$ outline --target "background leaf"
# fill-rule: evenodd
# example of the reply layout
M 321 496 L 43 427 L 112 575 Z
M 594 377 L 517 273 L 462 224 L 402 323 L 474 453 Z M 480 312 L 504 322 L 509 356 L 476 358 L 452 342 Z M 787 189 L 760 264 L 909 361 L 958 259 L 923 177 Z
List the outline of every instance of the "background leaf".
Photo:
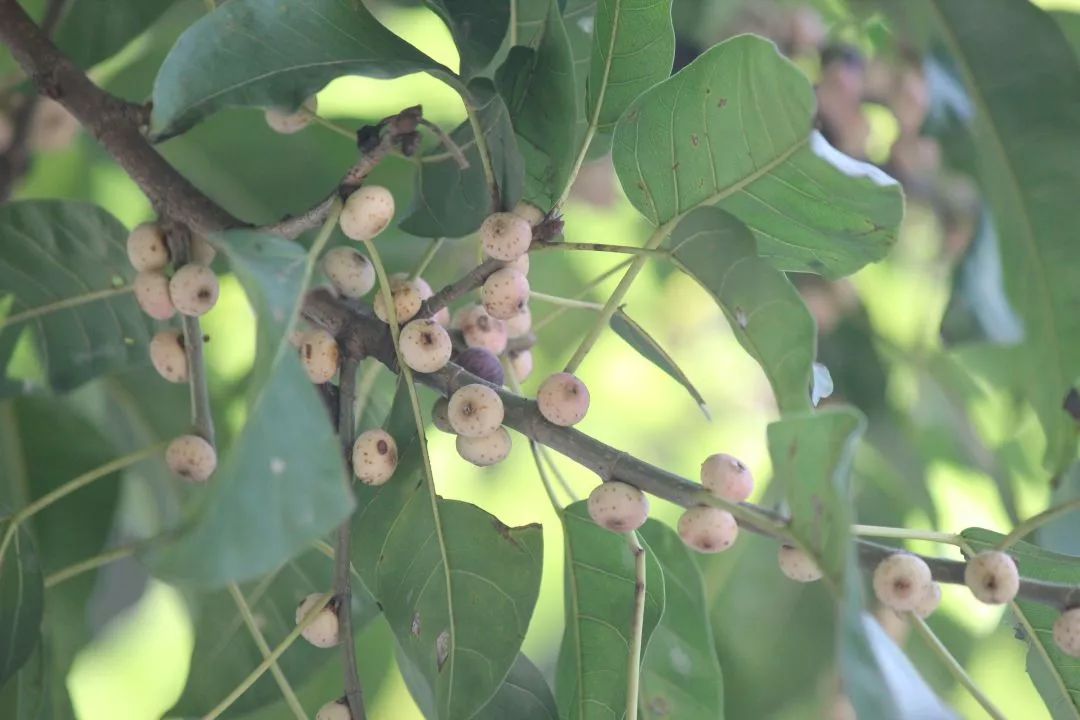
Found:
M 14 298 L 8 316 L 60 303 L 71 303 L 70 307 L 43 312 L 30 320 L 0 329 L 0 347 L 28 325 L 32 325 L 48 382 L 53 391 L 66 392 L 97 376 L 148 363 L 149 319 L 142 315 L 131 293 L 125 290 L 135 275 L 126 257 L 127 230 L 107 212 L 95 206 L 74 201 L 32 200 L 8 203 L 0 208 L 0 234 L 4 239 L 4 251 L 0 261 L 0 301 L 9 294 Z M 5 385 L 8 392 L 20 390 L 20 385 Z M 86 302 L 82 299 L 99 294 L 103 297 Z M 0 352 L 0 363 L 8 359 Z
M 516 661 L 537 598 L 542 564 L 542 534 L 538 524 L 511 529 L 475 505 L 436 497 L 428 484 L 420 442 L 427 442 L 417 432 L 407 389 L 401 384 L 385 427 L 397 443 L 399 463 L 392 479 L 383 486 L 356 485 L 358 508 L 353 518 L 353 563 L 380 605 L 411 671 L 413 694 L 435 706 L 437 718 L 471 717 L 493 698 Z
M 501 46 L 506 35 L 511 17 L 510 2 L 489 2 L 485 0 L 424 0 L 426 4 L 445 21 L 457 46 L 461 64 L 461 75 L 466 78 L 471 77 L 490 63 Z
M 651 637 L 641 670 L 641 692 L 640 709 L 645 719 L 680 718 L 708 718 L 720 720 L 724 717 L 724 683 L 710 624 L 701 575 L 694 559 L 675 531 L 659 521 L 650 519 L 639 531 L 662 567 L 665 595 L 663 616 Z
M 470 124 L 467 120 L 450 134 L 456 144 L 463 149 L 470 166 L 463 170 L 441 145 L 430 153 L 444 158 L 436 161 L 421 161 L 416 172 L 416 187 L 413 211 L 400 224 L 401 229 L 411 234 L 426 237 L 460 237 L 475 231 L 492 211 L 492 200 Z M 512 208 L 521 197 L 523 180 L 523 161 L 517 145 L 511 120 L 503 100 L 495 91 L 491 82 L 485 79 L 476 79 L 469 83 L 468 94 L 489 149 L 504 208 Z
M 339 444 L 323 404 L 283 335 L 302 292 L 306 257 L 301 248 L 278 237 L 251 231 L 237 231 L 223 235 L 223 245 L 233 270 L 245 288 L 259 323 L 259 364 L 253 372 L 257 381 L 251 385 L 252 399 L 245 424 L 205 489 L 201 503 L 190 521 L 148 549 L 146 559 L 156 576 L 212 588 L 261 576 L 303 550 L 348 517 L 354 505 L 346 477 Z
M 0 688 L 28 661 L 40 641 L 44 592 L 42 575 L 32 537 L 25 527 L 21 527 L 15 533 L 0 563 Z M 8 532 L 11 519 L 0 521 L 0 534 Z
M 494 697 L 474 718 L 478 720 L 504 720 L 511 717 L 517 720 L 558 720 L 558 712 L 555 700 L 543 674 L 525 655 L 519 654 L 504 682 Z
M 116 54 L 151 25 L 173 4 L 176 0 L 78 0 L 68 8 L 56 31 L 56 43 L 79 67 L 86 69 Z
M 777 404 L 783 413 L 809 410 L 812 367 L 816 352 L 816 329 L 814 321 L 798 293 L 784 274 L 758 256 L 753 237 L 745 225 L 726 212 L 717 208 L 704 207 L 693 211 L 678 223 L 669 241 L 674 260 L 682 270 L 699 282 L 722 309 L 735 336 L 743 347 L 761 366 L 773 390 Z
M 678 366 L 657 341 L 653 338 L 620 307 L 612 316 L 610 322 L 611 328 L 636 351 L 681 384 L 708 417 L 705 400 Z
M 718 205 L 743 221 L 755 234 L 760 254 L 781 269 L 813 272 L 839 278 L 883 257 L 894 242 L 902 211 L 900 187 L 880 170 L 839 153 L 811 128 L 815 100 L 807 79 L 768 42 L 755 36 L 739 36 L 709 49 L 677 74 L 642 94 L 622 116 L 614 135 L 613 159 L 622 187 L 635 207 L 655 225 L 665 224 L 701 205 Z
M 636 580 L 635 561 L 625 537 L 596 525 L 589 516 L 585 500 L 565 507 L 563 514 L 566 554 L 566 623 L 556 671 L 556 695 L 562 719 L 581 720 L 592 718 L 622 718 L 625 708 L 628 660 Z M 642 646 L 644 651 L 664 611 L 665 596 L 662 570 L 654 554 L 646 548 L 646 591 Z
M 362 3 L 345 0 L 232 0 L 196 21 L 179 39 L 163 63 L 154 84 L 151 131 L 159 140 L 181 133 L 208 115 L 229 106 L 296 107 L 336 77 L 352 74 L 388 79 L 415 72 L 432 72 L 448 80 L 454 74 L 382 26 Z

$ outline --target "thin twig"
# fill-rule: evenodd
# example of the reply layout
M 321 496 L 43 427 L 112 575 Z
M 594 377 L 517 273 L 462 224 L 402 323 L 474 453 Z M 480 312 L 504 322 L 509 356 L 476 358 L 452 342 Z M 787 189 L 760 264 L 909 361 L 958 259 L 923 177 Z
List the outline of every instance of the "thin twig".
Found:
M 993 720 L 1006 720 L 1005 716 L 993 703 L 975 682 L 928 625 L 925 620 L 914 613 L 908 613 L 909 618 L 919 634 L 930 648 L 958 682 L 964 687 Z
M 913 540 L 942 543 L 957 546 L 961 545 L 962 539 L 955 534 L 932 531 L 927 531 L 911 529 L 865 525 L 852 525 L 852 533 L 858 536 Z
M 420 123 L 431 130 L 436 136 L 445 148 L 449 156 L 453 158 L 461 170 L 467 169 L 470 165 L 462 150 L 448 134 L 437 125 L 421 117 Z
M 1006 550 L 1037 529 L 1061 516 L 1080 509 L 1080 498 L 1075 498 L 1048 509 L 1016 525 L 1012 531 L 1002 539 L 998 546 L 998 550 Z
M 628 657 L 628 676 L 626 692 L 626 718 L 638 718 L 638 706 L 640 674 L 646 588 L 646 550 L 641 544 L 636 532 L 631 532 L 626 534 L 630 550 L 634 557 L 635 568 L 634 609 L 631 633 L 630 651 Z
M 562 242 L 549 242 L 535 245 L 529 252 L 560 251 L 577 251 L 625 254 L 666 259 L 671 257 L 671 253 L 668 249 L 628 246 L 600 243 Z
M 414 280 L 422 275 L 434 258 L 444 243 L 445 238 L 440 237 L 430 241 L 423 255 L 409 276 L 409 280 Z
M 134 289 L 130 284 L 119 288 L 111 288 L 90 292 L 32 308 L 22 312 L 10 315 L 0 321 L 0 329 L 7 327 L 48 314 L 109 298 L 130 293 Z
M 594 302 L 556 296 L 536 291 L 530 291 L 530 298 L 554 305 L 574 309 L 584 309 L 598 311 L 603 310 L 603 305 Z
M 137 549 L 138 545 L 125 545 L 108 550 L 84 560 L 65 567 L 47 576 L 44 581 L 44 587 L 48 589 L 80 575 L 97 569 L 108 564 L 133 556 Z

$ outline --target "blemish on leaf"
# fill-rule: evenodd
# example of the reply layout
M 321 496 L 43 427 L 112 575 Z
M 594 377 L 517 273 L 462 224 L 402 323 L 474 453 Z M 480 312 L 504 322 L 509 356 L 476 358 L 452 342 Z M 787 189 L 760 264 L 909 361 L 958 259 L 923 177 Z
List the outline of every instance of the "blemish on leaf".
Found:
M 281 458 L 275 457 L 271 458 L 269 467 L 272 474 L 276 475 L 280 475 L 286 470 L 286 462 Z
M 421 634 L 421 616 L 419 611 L 415 611 L 412 617 L 410 628 L 410 632 L 412 636 L 417 637 Z
M 664 696 L 656 696 L 648 700 L 648 707 L 651 714 L 660 717 L 665 717 L 669 715 L 671 711 L 671 705 L 669 700 Z
M 693 133 L 690 135 L 692 145 L 696 147 L 697 146 L 699 145 L 699 138 L 697 134 Z
M 448 659 L 450 647 L 450 635 L 448 630 L 443 630 L 437 637 L 435 642 L 437 665 L 437 670 L 441 672 L 446 661 Z
M 735 318 L 737 323 L 741 328 L 745 329 L 748 325 L 748 316 L 744 309 L 740 307 L 736 307 L 735 314 Z
M 1071 388 L 1065 397 L 1063 405 L 1063 409 L 1075 420 L 1080 421 L 1080 392 L 1075 388 Z
M 728 102 L 726 98 L 720 98 L 717 103 L 717 107 L 722 109 L 726 106 Z

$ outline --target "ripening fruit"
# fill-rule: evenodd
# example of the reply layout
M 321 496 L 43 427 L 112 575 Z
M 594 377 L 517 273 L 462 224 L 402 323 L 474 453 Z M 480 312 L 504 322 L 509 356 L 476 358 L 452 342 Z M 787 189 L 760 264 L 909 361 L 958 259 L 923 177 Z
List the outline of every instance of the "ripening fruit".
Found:
M 700 474 L 701 483 L 710 493 L 719 498 L 732 502 L 744 502 L 751 494 L 754 487 L 754 481 L 751 473 L 744 463 L 732 456 L 724 453 L 710 455 L 702 464 Z
M 543 417 L 554 424 L 562 426 L 572 426 L 581 421 L 586 415 L 590 401 L 589 391 L 583 382 L 570 373 L 560 372 L 549 376 L 540 386 L 537 397 L 538 408 Z
M 449 400 L 444 397 L 439 397 L 432 406 L 432 421 L 435 427 L 442 432 L 452 434 L 455 432 L 449 421 L 448 410 Z
M 168 279 L 161 271 L 144 271 L 137 274 L 132 285 L 136 300 L 140 307 L 147 315 L 156 320 L 169 320 L 177 311 L 170 297 Z
M 511 448 L 511 439 L 507 430 L 503 427 L 499 427 L 491 434 L 479 437 L 467 437 L 459 434 L 456 439 L 456 449 L 462 458 L 475 465 L 482 467 L 493 465 L 502 461 L 508 456 Z
M 532 320 L 530 308 L 527 305 L 521 312 L 505 321 L 505 325 L 508 338 L 519 338 L 529 333 L 531 329 Z
M 140 272 L 151 270 L 161 270 L 169 263 L 170 255 L 165 235 L 160 226 L 155 223 L 143 223 L 133 228 L 127 239 L 127 253 L 130 263 L 134 269 Z
M 168 446 L 165 454 L 166 464 L 172 472 L 186 480 L 197 483 L 206 482 L 215 471 L 217 459 L 215 449 L 208 441 L 198 435 L 183 435 L 173 440 Z
M 598 525 L 614 532 L 629 532 L 637 529 L 643 525 L 649 515 L 649 502 L 645 494 L 633 486 L 617 481 L 605 482 L 593 489 L 587 501 L 588 514 Z
M 888 556 L 876 566 L 873 576 L 873 586 L 876 597 L 884 605 L 898 612 L 912 611 L 919 605 L 933 580 L 929 567 L 920 557 L 908 553 L 898 552 Z
M 504 320 L 510 319 L 521 312 L 527 306 L 530 290 L 529 283 L 525 275 L 512 268 L 502 268 L 489 275 L 482 286 L 481 293 L 484 307 L 492 317 Z
M 361 482 L 367 485 L 383 485 L 391 478 L 398 464 L 398 453 L 396 443 L 391 435 L 382 429 L 373 429 L 361 433 L 355 440 L 352 451 L 352 461 L 354 473 Z
M 175 330 L 164 330 L 156 334 L 150 341 L 149 350 L 151 361 L 156 371 L 169 382 L 179 383 L 188 381 L 188 364 L 182 332 Z
M 709 506 L 696 506 L 686 510 L 680 518 L 677 527 L 679 535 L 687 546 L 702 553 L 717 553 L 728 549 L 736 540 L 738 533 L 738 526 L 732 514 L 722 509 Z
M 1062 652 L 1072 657 L 1080 657 L 1080 608 L 1071 608 L 1066 610 L 1058 617 L 1053 626 L 1053 639 Z
M 525 275 L 528 275 L 530 268 L 530 258 L 529 254 L 524 254 L 514 260 L 506 263 L 505 262 L 504 267 L 514 269 Z
M 449 360 L 452 352 L 452 342 L 447 330 L 431 318 L 422 318 L 410 321 L 401 330 L 399 342 L 403 360 L 413 370 L 423 373 L 433 373 L 443 368 Z
M 212 270 L 204 266 L 193 264 L 188 264 L 178 269 L 169 282 L 169 295 L 174 306 L 182 314 L 195 317 L 202 316 L 215 306 L 219 293 L 218 279 Z
M 504 322 L 489 315 L 485 308 L 479 305 L 470 305 L 456 312 L 452 326 L 460 329 L 465 342 L 468 347 L 482 347 L 497 355 L 502 354 L 506 349 L 508 337 Z
M 507 262 L 513 261 L 527 253 L 532 240 L 532 230 L 528 221 L 514 213 L 498 212 L 486 217 L 479 230 L 479 234 L 484 252 L 490 257 Z
M 965 583 L 977 599 L 986 604 L 1005 604 L 1014 599 L 1019 589 L 1020 576 L 1016 565 L 1012 557 L 1001 551 L 991 550 L 981 552 L 968 560 L 965 569 Z
M 540 208 L 526 201 L 520 201 L 515 206 L 511 212 L 527 221 L 530 226 L 536 226 L 544 219 L 545 215 L 544 211 Z
M 313 383 L 320 384 L 327 382 L 335 375 L 338 369 L 340 360 L 340 351 L 336 340 L 332 334 L 320 327 L 306 331 L 302 337 L 300 348 L 300 358 L 303 366 L 309 378 Z
M 472 347 L 461 351 L 454 359 L 455 363 L 469 372 L 497 386 L 503 385 L 504 379 L 504 371 L 499 358 L 483 347 Z
M 395 205 L 393 196 L 389 190 L 384 187 L 375 185 L 364 185 L 349 196 L 346 200 L 339 219 L 340 228 L 347 237 L 357 241 L 367 241 L 373 239 L 389 225 L 395 213 Z
M 936 582 L 932 582 L 927 588 L 919 602 L 914 609 L 915 614 L 924 619 L 930 616 L 938 607 L 941 601 L 942 595 L 940 584 Z
M 516 350 L 508 353 L 508 358 L 512 370 L 516 379 L 519 383 L 524 381 L 531 375 L 533 368 L 533 359 L 531 351 L 527 350 Z
M 317 97 L 311 96 L 295 111 L 279 108 L 266 108 L 264 114 L 267 125 L 276 132 L 283 134 L 292 134 L 298 132 L 308 126 L 312 121 L 317 111 Z
M 343 699 L 338 699 L 325 704 L 316 713 L 315 720 L 351 720 L 351 713 L 346 701 Z
M 457 389 L 450 398 L 448 408 L 449 423 L 457 434 L 469 437 L 480 437 L 494 433 L 500 426 L 504 417 L 504 408 L 501 398 L 494 390 L 484 385 L 470 384 Z
M 330 250 L 324 255 L 322 264 L 324 272 L 337 292 L 347 298 L 359 298 L 365 295 L 374 287 L 376 280 L 375 270 L 371 262 L 363 255 L 350 247 L 337 247 Z
M 822 573 L 814 560 L 804 551 L 794 546 L 786 545 L 781 545 L 778 554 L 779 567 L 784 575 L 790 579 L 798 582 L 807 583 L 821 579 Z
M 301 631 L 301 635 L 311 644 L 319 648 L 331 648 L 339 643 L 339 619 L 333 608 L 333 602 L 318 611 L 316 618 Z M 300 625 L 308 614 L 314 611 L 323 596 L 317 593 L 308 595 L 298 606 L 295 615 L 296 624 Z
M 402 280 L 391 278 L 390 283 L 391 295 L 394 301 L 396 318 L 399 324 L 403 324 L 414 318 L 419 311 L 423 301 L 423 290 L 416 280 Z M 387 315 L 384 295 L 381 291 L 375 296 L 373 307 L 377 317 L 384 322 L 389 322 Z

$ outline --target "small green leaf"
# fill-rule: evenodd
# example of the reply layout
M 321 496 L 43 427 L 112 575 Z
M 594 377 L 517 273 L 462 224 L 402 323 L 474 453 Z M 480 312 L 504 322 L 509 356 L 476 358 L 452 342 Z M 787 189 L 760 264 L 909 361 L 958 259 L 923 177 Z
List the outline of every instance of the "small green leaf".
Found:
M 231 0 L 197 21 L 181 36 L 161 66 L 154 83 L 151 133 L 158 141 L 182 133 L 202 119 L 228 106 L 246 106 L 295 108 L 336 77 L 352 74 L 381 78 L 393 78 L 416 72 L 430 72 L 452 83 L 454 74 L 382 26 L 362 3 L 345 0 Z
M 8 294 L 14 298 L 7 317 L 28 313 L 26 320 L 0 327 L 0 348 L 29 325 L 33 327 L 40 356 L 50 387 L 57 392 L 67 392 L 95 377 L 147 363 L 151 322 L 140 311 L 129 288 L 135 274 L 126 257 L 127 230 L 112 216 L 96 206 L 74 201 L 31 200 L 8 203 L 0 208 L 0 234 L 4 239 L 4 250 L 0 262 L 0 303 Z M 21 390 L 19 384 L 4 385 L 10 391 Z
M 555 700 L 543 674 L 524 654 L 519 654 L 504 682 L 492 700 L 474 716 L 474 720 L 505 720 L 509 718 L 516 720 L 558 720 L 559 716 Z
M 424 237 L 460 237 L 475 231 L 492 211 L 492 197 L 485 175 L 471 125 L 467 120 L 451 133 L 452 140 L 463 150 L 470 167 L 463 170 L 441 145 L 430 153 L 443 158 L 435 161 L 422 160 L 416 174 L 417 185 L 412 213 L 399 224 L 401 229 L 411 234 Z M 476 78 L 468 86 L 468 100 L 486 139 L 500 192 L 503 207 L 513 207 L 521 197 L 523 180 L 523 163 L 507 108 L 489 80 Z
M 566 624 L 556 671 L 556 695 L 561 717 L 567 720 L 590 720 L 594 718 L 621 718 L 624 714 L 636 581 L 635 560 L 623 535 L 613 533 L 595 524 L 589 516 L 584 500 L 564 508 L 563 515 L 566 549 Z M 646 549 L 646 590 L 642 645 L 644 649 L 665 610 L 665 585 L 661 567 L 653 553 Z
M 1039 603 L 1018 599 L 1012 606 L 1020 637 L 1028 643 L 1027 670 L 1054 720 L 1075 720 L 1080 717 L 1080 668 L 1075 659 L 1062 652 L 1053 641 L 1052 629 L 1061 609 Z M 1023 577 L 1074 586 L 1080 585 L 1080 558 L 1048 551 L 1022 540 L 1011 547 L 1008 552 L 1014 558 Z M 979 528 L 969 528 L 960 533 L 976 552 L 995 548 L 1003 538 L 1002 534 Z
M 40 641 L 44 591 L 42 574 L 33 540 L 26 527 L 20 527 L 15 533 L 4 557 L 0 558 L 0 686 L 4 685 L 29 659 Z M 0 521 L 0 538 L 8 531 L 11 522 L 10 518 Z M 5 508 L 1 512 L 6 515 L 11 511 Z
M 636 351 L 681 384 L 708 417 L 704 399 L 683 372 L 655 339 L 651 336 L 620 307 L 612 316 L 610 322 L 611 328 Z
M 470 78 L 490 63 L 501 46 L 506 35 L 511 17 L 509 2 L 491 2 L 487 0 L 424 0 L 426 4 L 446 23 L 457 46 L 461 65 L 461 76 Z
M 572 58 L 566 31 L 555 0 L 547 0 L 548 12 L 531 39 L 529 47 L 513 47 L 496 76 L 498 87 L 508 107 L 524 161 L 525 175 L 524 199 L 546 210 L 552 207 L 562 191 L 573 165 L 575 146 L 575 126 L 567 120 L 576 116 L 577 112 Z
M 838 589 L 843 583 L 850 547 L 850 527 L 853 515 L 850 503 L 849 475 L 856 448 L 865 426 L 865 419 L 856 409 L 845 407 L 835 407 L 816 412 L 789 416 L 768 426 L 768 443 L 776 480 L 785 491 L 791 510 L 790 532 L 816 557 L 822 570 Z
M 239 582 L 265 574 L 308 547 L 350 515 L 353 505 L 339 444 L 327 412 L 283 334 L 305 289 L 309 261 L 299 246 L 277 237 L 252 231 L 235 231 L 223 234 L 222 246 L 254 309 L 259 322 L 257 363 L 253 371 L 252 400 L 244 427 L 220 463 L 193 517 L 173 533 L 168 533 L 145 554 L 148 563 L 157 576 L 205 587 L 220 587 L 232 581 Z
M 56 32 L 56 43 L 80 68 L 88 69 L 96 64 L 113 56 L 125 47 L 128 43 L 148 29 L 160 16 L 174 4 L 176 0 L 80 0 L 71 5 L 65 12 Z
M 663 569 L 665 598 L 663 615 L 651 638 L 641 669 L 641 693 L 640 706 L 645 720 L 663 720 L 669 718 L 706 718 L 721 720 L 724 716 L 724 684 L 710 623 L 701 574 L 693 558 L 680 538 L 671 528 L 656 520 L 648 520 L 639 532 Z
M 404 655 L 403 670 L 408 667 L 411 690 L 419 702 L 435 706 L 434 718 L 472 717 L 494 697 L 516 661 L 538 595 L 542 563 L 542 532 L 537 524 L 511 529 L 475 505 L 439 498 L 431 486 L 420 444 L 427 441 L 418 434 L 407 387 L 401 384 L 385 427 L 397 443 L 399 462 L 391 481 L 379 487 L 356 485 L 359 508 L 353 518 L 353 564 L 379 603 Z
M 812 367 L 816 352 L 816 330 L 814 321 L 798 293 L 784 274 L 759 257 L 753 237 L 745 225 L 719 208 L 699 208 L 682 219 L 672 234 L 670 242 L 674 260 L 682 270 L 698 281 L 722 309 L 737 340 L 761 366 L 772 387 L 779 408 L 785 413 L 809 410 Z
M 716 45 L 669 79 L 644 92 L 622 115 L 614 135 L 613 159 L 622 187 L 635 207 L 657 227 L 669 223 L 701 205 L 718 205 L 742 220 L 755 234 L 760 254 L 780 269 L 813 272 L 839 278 L 883 257 L 894 243 L 902 212 L 902 194 L 896 182 L 875 167 L 842 155 L 811 129 L 815 106 L 813 90 L 803 74 L 779 54 L 773 43 L 746 34 Z

